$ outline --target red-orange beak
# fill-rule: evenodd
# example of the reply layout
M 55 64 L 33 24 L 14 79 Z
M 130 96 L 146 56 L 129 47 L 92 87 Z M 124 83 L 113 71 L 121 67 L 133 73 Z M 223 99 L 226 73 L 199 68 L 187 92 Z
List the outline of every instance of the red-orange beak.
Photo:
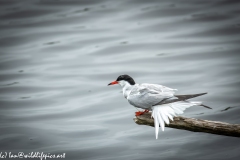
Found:
M 118 81 L 114 81 L 110 83 L 107 85 L 111 85 L 118 84 Z

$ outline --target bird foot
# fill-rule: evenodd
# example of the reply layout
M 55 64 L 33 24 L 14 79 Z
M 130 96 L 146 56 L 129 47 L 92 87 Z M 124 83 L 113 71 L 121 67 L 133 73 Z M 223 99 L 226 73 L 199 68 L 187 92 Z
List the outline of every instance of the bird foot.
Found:
M 148 113 L 150 111 L 148 110 L 143 110 L 145 111 L 141 111 L 135 112 L 135 116 L 139 116 L 145 113 Z

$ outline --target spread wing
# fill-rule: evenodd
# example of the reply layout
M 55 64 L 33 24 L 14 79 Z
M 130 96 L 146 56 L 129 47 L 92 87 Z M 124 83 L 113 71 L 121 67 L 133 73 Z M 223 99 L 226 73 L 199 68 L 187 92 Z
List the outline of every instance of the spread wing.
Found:
M 174 90 L 176 89 L 172 89 L 161 85 L 150 84 L 144 83 L 145 84 L 141 84 L 133 88 L 131 92 L 127 98 L 130 104 L 131 104 L 134 106 L 145 109 L 149 108 L 162 101 L 169 98 L 174 97 Z

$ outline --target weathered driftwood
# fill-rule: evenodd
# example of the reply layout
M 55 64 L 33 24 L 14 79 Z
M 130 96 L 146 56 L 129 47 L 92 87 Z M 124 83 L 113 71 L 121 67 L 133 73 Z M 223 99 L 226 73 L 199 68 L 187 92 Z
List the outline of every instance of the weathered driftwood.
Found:
M 179 117 L 174 117 L 174 121 L 170 121 L 170 124 L 168 125 L 166 124 L 165 126 L 167 127 L 181 129 L 187 130 L 195 132 L 204 132 L 221 135 L 232 136 L 236 137 L 240 137 L 240 124 L 232 124 L 216 121 L 203 120 L 199 119 L 189 118 L 178 116 Z M 135 118 L 134 119 L 135 123 L 139 124 L 140 125 L 148 125 L 154 127 L 154 121 L 151 117 L 151 113 L 145 113 L 142 115 L 138 116 Z

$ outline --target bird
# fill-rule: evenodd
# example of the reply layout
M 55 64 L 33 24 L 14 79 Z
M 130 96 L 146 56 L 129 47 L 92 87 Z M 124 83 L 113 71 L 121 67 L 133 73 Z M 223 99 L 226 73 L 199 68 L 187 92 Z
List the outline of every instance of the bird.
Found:
M 135 115 L 138 116 L 150 111 L 152 111 L 151 118 L 154 118 L 155 134 L 156 139 L 158 139 L 159 124 L 163 132 L 166 124 L 170 123 L 169 118 L 172 122 L 174 117 L 178 115 L 182 114 L 185 109 L 194 106 L 202 106 L 209 109 L 213 109 L 203 104 L 199 101 L 188 101 L 188 99 L 196 97 L 207 94 L 207 93 L 192 94 L 186 95 L 175 95 L 175 91 L 178 89 L 173 89 L 159 84 L 155 84 L 145 83 L 139 84 L 135 83 L 134 79 L 128 75 L 124 74 L 119 76 L 116 80 L 108 84 L 108 86 L 118 84 L 122 87 L 123 95 L 133 107 L 144 109 L 144 111 L 135 112 Z

